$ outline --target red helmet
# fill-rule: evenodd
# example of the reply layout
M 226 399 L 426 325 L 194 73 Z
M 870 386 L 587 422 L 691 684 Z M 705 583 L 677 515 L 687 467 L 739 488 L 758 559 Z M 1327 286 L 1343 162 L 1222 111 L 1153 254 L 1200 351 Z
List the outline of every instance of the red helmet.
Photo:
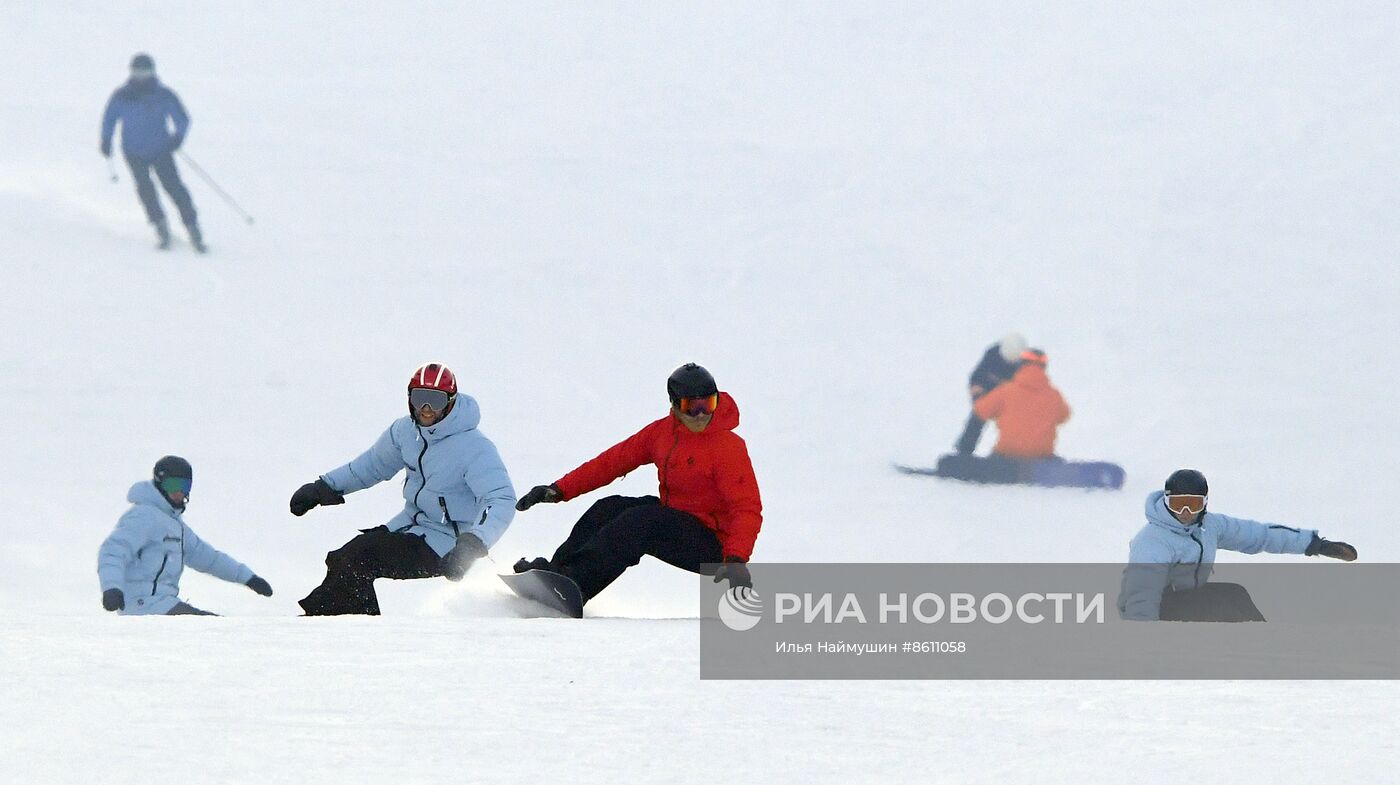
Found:
M 441 363 L 430 362 L 417 369 L 411 378 L 407 389 L 424 388 L 438 390 L 454 396 L 458 390 L 455 376 L 451 370 Z

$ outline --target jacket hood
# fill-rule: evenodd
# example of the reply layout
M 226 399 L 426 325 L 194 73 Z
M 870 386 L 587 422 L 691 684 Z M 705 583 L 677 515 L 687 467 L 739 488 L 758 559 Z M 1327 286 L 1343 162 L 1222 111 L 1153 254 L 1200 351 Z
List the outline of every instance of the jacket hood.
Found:
M 409 415 L 410 421 L 422 432 L 429 442 L 435 442 L 453 435 L 477 428 L 481 418 L 479 404 L 469 395 L 458 393 L 451 412 L 441 422 L 428 427 L 419 426 L 413 416 Z
M 1017 370 L 1012 379 L 1013 383 L 1031 388 L 1042 389 L 1051 386 L 1045 369 L 1037 365 L 1027 363 Z
M 1145 505 L 1145 512 L 1148 523 L 1168 530 L 1182 536 L 1190 536 L 1190 527 L 1180 523 L 1167 508 L 1164 500 L 1165 492 L 1161 490 L 1151 492 L 1146 498 Z M 1194 527 L 1200 524 L 1193 524 Z
M 163 513 L 172 516 L 179 517 L 181 511 L 175 509 L 165 498 L 150 480 L 143 480 L 134 484 L 128 492 L 127 501 L 133 504 L 155 507 Z
M 732 431 L 739 425 L 740 415 L 737 404 L 727 392 L 720 391 L 719 396 L 719 402 L 710 423 L 702 434 L 713 430 Z M 671 420 L 676 424 L 683 426 L 673 408 L 670 413 Z

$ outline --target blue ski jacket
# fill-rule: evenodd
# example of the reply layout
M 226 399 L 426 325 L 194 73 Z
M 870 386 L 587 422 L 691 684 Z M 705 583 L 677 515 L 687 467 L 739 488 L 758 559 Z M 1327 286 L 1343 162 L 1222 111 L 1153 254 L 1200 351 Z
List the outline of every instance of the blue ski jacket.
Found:
M 185 565 L 233 583 L 245 584 L 254 574 L 250 568 L 203 541 L 184 523 L 181 512 L 172 507 L 150 480 L 135 483 L 128 492 L 127 500 L 133 505 L 119 520 L 112 532 L 100 546 L 98 561 L 98 573 L 102 591 L 115 588 L 122 590 L 125 600 L 124 615 L 166 614 L 179 600 L 179 582 Z
M 393 478 L 401 469 L 407 472 L 403 486 L 404 509 L 386 524 L 391 531 L 405 531 L 422 536 L 440 557 L 451 551 L 459 535 L 473 534 L 489 549 L 497 542 L 514 517 L 516 496 L 506 469 L 492 441 L 479 430 L 480 409 L 473 397 L 458 393 L 454 407 L 442 421 L 430 427 L 421 427 L 409 414 L 395 421 L 365 453 L 321 478 L 340 494 L 356 492 Z
M 108 150 L 118 121 L 122 122 L 122 150 L 128 157 L 151 160 L 173 152 L 180 147 L 189 129 L 190 119 L 176 94 L 153 77 L 144 83 L 133 80 L 114 91 L 107 104 L 102 121 L 101 138 L 103 151 Z M 173 122 L 174 130 L 170 130 L 168 121 Z
M 1121 618 L 1136 620 L 1155 620 L 1159 618 L 1161 600 L 1165 591 L 1199 588 L 1210 579 L 1217 548 L 1251 554 L 1261 552 L 1303 554 L 1317 532 L 1238 518 L 1207 511 L 1199 522 L 1189 526 L 1181 524 L 1166 507 L 1163 490 L 1148 494 L 1145 505 L 1147 523 L 1131 541 L 1128 564 L 1124 572 L 1118 605 Z

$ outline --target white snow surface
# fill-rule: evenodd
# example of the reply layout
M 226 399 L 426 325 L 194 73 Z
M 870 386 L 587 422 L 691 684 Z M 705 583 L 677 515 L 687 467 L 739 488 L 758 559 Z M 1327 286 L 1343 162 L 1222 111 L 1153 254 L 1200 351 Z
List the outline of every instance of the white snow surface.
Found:
M 689 359 L 706 364 L 738 401 L 767 510 L 756 561 L 1119 561 L 1140 521 L 1143 496 L 1179 465 L 1206 471 L 1217 511 L 1308 527 L 1355 544 L 1366 561 L 1400 560 L 1389 495 L 1400 453 L 1395 336 L 1399 335 L 1400 13 L 1392 3 L 467 4 L 79 2 L 11 3 L 0 26 L 0 351 L 0 495 L 0 762 L 14 782 L 908 782 L 1383 782 L 1393 779 L 1395 682 L 699 682 L 695 578 L 648 559 L 590 605 L 591 620 L 519 620 L 486 563 L 466 580 L 381 584 L 384 618 L 295 620 L 296 600 L 320 579 L 324 553 L 399 509 L 397 482 L 296 520 L 285 511 L 292 490 L 364 450 L 402 410 L 405 379 L 424 360 L 446 361 L 477 400 L 519 491 L 547 482 L 664 413 L 663 377 Z M 889 462 L 928 463 L 952 444 L 966 414 L 965 376 L 985 346 L 1012 329 L 1049 351 L 1051 376 L 1075 409 L 1058 442 L 1064 456 L 1121 462 L 1129 477 L 1121 493 L 981 488 L 894 475 Z M 274 584 L 273 599 L 187 571 L 185 598 L 231 618 L 116 618 L 100 611 L 95 550 L 124 508 L 125 489 L 166 452 L 188 456 L 197 474 L 188 523 Z M 149 51 L 194 118 L 186 149 L 258 219 L 247 227 L 186 167 L 213 254 L 156 253 L 124 168 L 113 186 L 97 150 L 100 111 L 134 51 Z M 493 553 L 499 564 L 551 552 L 588 500 L 521 514 Z M 611 490 L 650 493 L 655 473 L 642 469 Z

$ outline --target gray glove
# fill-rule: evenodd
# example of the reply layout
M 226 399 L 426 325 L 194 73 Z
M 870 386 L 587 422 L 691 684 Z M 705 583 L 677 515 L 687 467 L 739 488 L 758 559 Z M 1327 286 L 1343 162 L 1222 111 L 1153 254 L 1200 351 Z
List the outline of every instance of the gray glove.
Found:
M 467 533 L 459 536 L 454 547 L 443 559 L 443 575 L 453 581 L 460 581 L 474 562 L 481 557 L 487 555 L 487 548 L 477 536 Z

